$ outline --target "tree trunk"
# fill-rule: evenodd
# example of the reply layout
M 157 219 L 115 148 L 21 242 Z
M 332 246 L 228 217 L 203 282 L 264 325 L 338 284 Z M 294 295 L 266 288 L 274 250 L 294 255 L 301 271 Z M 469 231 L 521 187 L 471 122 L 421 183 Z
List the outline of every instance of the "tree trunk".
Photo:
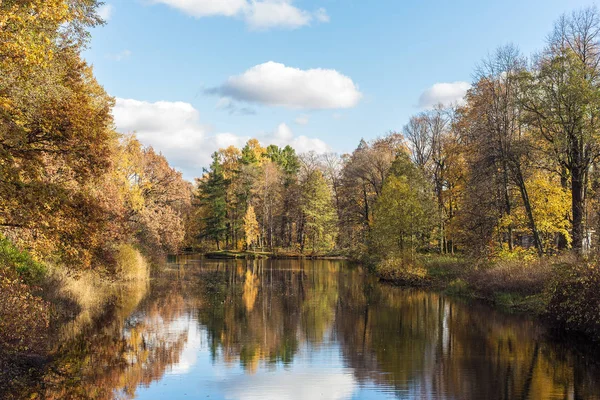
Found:
M 365 218 L 365 224 L 368 228 L 369 224 L 369 211 L 368 197 L 367 193 L 366 186 L 363 182 L 363 194 L 364 198 Z
M 585 234 L 584 229 L 584 207 L 585 197 L 584 193 L 585 171 L 581 168 L 572 169 L 571 193 L 572 195 L 572 213 L 573 217 L 572 228 L 572 246 L 576 253 L 581 254 L 583 250 L 583 243 Z
M 503 160 L 503 192 L 505 204 L 505 209 L 506 215 L 511 216 L 511 206 L 509 192 L 509 182 L 508 184 L 509 178 L 508 169 L 507 165 L 506 160 Z M 511 223 L 508 227 L 508 246 L 510 251 L 512 251 L 514 246 L 513 245 L 513 228 Z
M 532 210 L 531 204 L 525 184 L 525 182 L 520 168 L 516 168 L 516 176 L 518 185 L 524 205 L 528 219 L 529 223 L 534 239 L 534 244 L 540 258 L 543 254 L 543 248 L 537 227 L 535 221 Z
M 559 251 L 567 249 L 568 245 L 568 241 L 566 235 L 562 233 L 559 233 L 557 246 Z M 567 190 L 568 186 L 567 171 L 563 168 L 562 167 L 560 180 L 561 182 L 561 186 L 563 190 Z M 568 219 L 568 215 L 566 215 L 564 219 Z

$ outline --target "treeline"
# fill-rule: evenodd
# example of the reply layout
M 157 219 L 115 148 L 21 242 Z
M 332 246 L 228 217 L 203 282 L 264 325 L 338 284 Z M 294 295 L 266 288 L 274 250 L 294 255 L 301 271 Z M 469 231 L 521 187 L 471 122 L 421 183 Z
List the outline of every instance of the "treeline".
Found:
M 184 238 L 184 222 L 190 206 L 192 187 L 168 163 L 166 159 L 151 148 L 144 147 L 133 137 L 116 134 L 111 113 L 114 101 L 95 80 L 90 66 L 82 59 L 81 54 L 87 43 L 89 29 L 103 23 L 96 13 L 99 3 L 94 0 L 29 0 L 0 2 L 0 234 L 20 249 L 29 251 L 36 260 L 67 266 L 71 269 L 94 268 L 115 269 L 119 252 L 125 243 L 153 253 L 177 251 Z M 11 264 L 18 270 L 25 268 L 19 264 L 18 250 L 2 251 L 2 274 L 10 274 Z
M 306 154 L 296 155 L 292 147 L 262 146 L 253 139 L 241 150 L 231 147 L 214 153 L 212 166 L 197 180 L 195 237 L 213 242 L 216 248 L 288 249 L 303 252 L 343 251 L 358 256 L 372 256 L 421 251 L 485 255 L 525 251 L 549 255 L 570 248 L 581 254 L 597 246 L 598 202 L 600 182 L 598 159 L 600 155 L 600 15 L 596 8 L 587 8 L 562 17 L 557 21 L 544 49 L 528 60 L 514 45 L 504 46 L 483 60 L 475 70 L 475 81 L 461 104 L 435 106 L 412 117 L 401 133 L 392 133 L 370 142 L 362 141 L 354 152 L 343 156 Z
M 337 226 L 337 219 L 334 200 L 328 181 L 331 177 L 321 169 L 320 160 L 313 154 L 298 156 L 290 146 L 282 148 L 272 145 L 265 148 L 255 139 L 251 139 L 241 150 L 232 146 L 214 153 L 212 164 L 203 177 L 197 180 L 197 191 L 195 199 L 195 225 L 192 229 L 192 236 L 200 239 L 207 247 L 213 246 L 219 249 L 259 249 L 271 250 L 278 248 L 317 251 L 332 249 L 335 245 Z
M 432 219 L 428 212 L 433 210 L 429 186 L 424 174 L 410 159 L 403 135 L 391 133 L 384 137 L 368 142 L 362 140 L 356 150 L 350 155 L 304 153 L 298 155 L 289 145 L 283 148 L 273 145 L 264 148 L 256 139 L 252 139 L 241 149 L 232 146 L 213 153 L 213 162 L 202 178 L 197 179 L 193 220 L 195 224 L 189 233 L 206 249 L 257 250 L 319 255 L 336 253 L 360 256 L 376 244 L 375 238 L 384 237 L 407 249 L 428 234 Z M 405 216 L 412 212 L 410 224 Z
M 570 248 L 581 254 L 597 246 L 598 206 L 600 139 L 598 120 L 600 113 L 600 15 L 596 8 L 588 8 L 561 17 L 556 23 L 545 48 L 528 61 L 513 44 L 505 46 L 483 60 L 475 70 L 475 81 L 466 96 L 465 104 L 448 107 L 439 106 L 411 118 L 404 131 L 414 164 L 423 172 L 431 188 L 436 209 L 435 227 L 431 235 L 441 252 L 451 252 L 456 248 L 482 254 L 533 247 L 539 256 Z

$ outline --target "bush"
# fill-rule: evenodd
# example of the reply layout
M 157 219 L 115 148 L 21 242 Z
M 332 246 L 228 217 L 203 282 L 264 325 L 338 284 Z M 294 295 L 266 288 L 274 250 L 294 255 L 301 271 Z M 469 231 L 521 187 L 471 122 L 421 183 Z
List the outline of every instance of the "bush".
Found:
M 458 296 L 470 296 L 472 293 L 470 288 L 468 284 L 463 280 L 459 278 L 452 281 L 448 286 L 445 291 L 446 295 L 447 294 Z
M 564 263 L 556 266 L 555 273 L 547 291 L 549 302 L 547 308 L 547 315 L 562 328 L 581 332 L 595 339 L 600 339 L 600 269 L 596 263 Z
M 142 280 L 147 278 L 148 274 L 148 266 L 146 261 L 140 252 L 131 245 L 121 245 L 118 249 L 116 256 L 116 268 L 117 276 L 124 280 Z
M 391 255 L 377 265 L 376 270 L 377 274 L 382 280 L 392 282 L 399 284 L 419 286 L 429 284 L 430 282 L 427 270 L 422 267 L 415 265 L 409 258 Z
M 2 236 L 0 236 L 0 267 L 6 276 L 13 276 L 15 274 L 27 284 L 37 285 L 41 284 L 47 272 L 46 266 L 34 260 L 28 252 L 22 251 L 16 248 L 9 240 Z

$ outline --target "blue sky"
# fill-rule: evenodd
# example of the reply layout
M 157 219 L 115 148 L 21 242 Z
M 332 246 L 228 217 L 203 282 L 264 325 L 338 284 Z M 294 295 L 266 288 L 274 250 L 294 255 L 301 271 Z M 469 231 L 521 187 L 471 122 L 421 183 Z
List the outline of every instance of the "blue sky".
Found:
M 517 44 L 526 56 L 542 48 L 553 23 L 562 13 L 594 4 L 588 0 L 454 1 L 360 0 L 108 0 L 101 10 L 108 24 L 93 30 L 91 44 L 84 56 L 94 67 L 97 79 L 116 100 L 115 123 L 121 132 L 136 131 L 141 141 L 161 151 L 188 179 L 200 175 L 212 152 L 229 144 L 242 145 L 249 137 L 257 137 L 264 144 L 293 144 L 300 151 L 332 151 L 342 153 L 352 151 L 361 138 L 372 139 L 391 130 L 400 131 L 410 116 L 435 100 L 458 100 L 470 81 L 475 65 L 498 46 L 509 43 Z

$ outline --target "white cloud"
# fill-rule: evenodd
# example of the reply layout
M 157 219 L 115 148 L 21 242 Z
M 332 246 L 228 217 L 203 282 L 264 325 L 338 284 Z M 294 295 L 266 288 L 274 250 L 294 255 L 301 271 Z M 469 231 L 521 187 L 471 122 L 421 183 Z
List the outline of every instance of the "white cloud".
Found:
M 321 22 L 329 22 L 329 17 L 325 9 L 321 8 L 313 13 L 298 8 L 293 5 L 293 0 L 150 0 L 153 4 L 161 3 L 180 10 L 187 14 L 197 18 L 212 16 L 238 17 L 243 19 L 251 29 L 260 30 L 275 28 L 295 29 L 309 24 L 314 20 Z
M 298 125 L 307 125 L 309 122 L 309 116 L 305 115 L 300 115 L 295 119 L 295 123 Z
M 225 16 L 234 16 L 240 13 L 248 6 L 247 0 L 150 0 L 154 3 L 161 3 L 180 10 L 189 15 L 199 18 L 203 17 L 220 15 Z
M 240 75 L 231 77 L 221 86 L 210 90 L 207 92 L 235 99 L 239 101 L 251 102 L 274 106 L 280 106 L 295 109 L 335 109 L 350 108 L 356 106 L 362 97 L 362 93 L 358 89 L 357 85 L 348 77 L 332 69 L 313 69 L 303 70 L 296 68 L 288 67 L 283 64 L 271 61 L 253 67 Z
M 262 138 L 258 137 L 262 145 L 273 144 L 282 147 L 289 145 L 295 149 L 297 153 L 305 153 L 313 151 L 319 154 L 330 152 L 331 148 L 326 143 L 319 139 L 315 138 L 309 138 L 305 136 L 295 136 L 290 127 L 286 124 L 282 122 L 273 133 L 268 134 Z
M 110 4 L 104 4 L 97 9 L 97 13 L 100 18 L 105 21 L 108 21 L 111 17 L 114 11 L 114 7 Z
M 423 92 L 419 99 L 419 107 L 424 108 L 430 108 L 440 103 L 444 105 L 448 105 L 456 103 L 460 104 L 464 103 L 464 97 L 471 86 L 470 83 L 461 81 L 450 83 L 437 83 Z
M 124 50 L 120 52 L 113 54 L 108 54 L 107 57 L 108 58 L 115 61 L 121 61 L 125 59 L 130 57 L 132 54 L 133 53 L 129 50 Z
M 251 138 L 230 133 L 212 133 L 211 129 L 201 123 L 200 114 L 191 104 L 183 102 L 169 102 L 165 101 L 151 102 L 129 99 L 117 98 L 113 113 L 117 130 L 122 133 L 131 133 L 135 132 L 139 140 L 145 145 L 149 145 L 164 155 L 172 166 L 183 172 L 185 178 L 189 180 L 201 176 L 203 167 L 207 167 L 210 163 L 210 157 L 213 152 L 231 145 L 241 147 Z M 274 132 L 258 135 L 257 139 L 264 145 L 275 144 L 279 146 L 292 145 L 299 153 L 311 151 L 322 153 L 329 151 L 329 146 L 321 140 L 300 136 L 295 136 L 289 127 L 285 124 L 281 124 Z
M 145 145 L 150 145 L 165 156 L 171 165 L 183 172 L 186 179 L 192 179 L 201 175 L 203 167 L 207 167 L 210 163 L 210 155 L 219 148 L 231 145 L 242 146 L 248 139 L 227 133 L 210 134 L 210 129 L 200 123 L 200 114 L 191 104 L 182 102 L 166 102 L 162 101 L 154 103 L 129 99 L 117 98 L 113 113 L 117 130 L 122 133 L 131 133 L 135 132 L 139 140 Z
M 250 28 L 259 30 L 277 27 L 295 29 L 309 24 L 313 16 L 308 12 L 294 7 L 289 0 L 266 0 L 258 2 L 252 2 L 250 7 L 245 11 L 245 18 Z

